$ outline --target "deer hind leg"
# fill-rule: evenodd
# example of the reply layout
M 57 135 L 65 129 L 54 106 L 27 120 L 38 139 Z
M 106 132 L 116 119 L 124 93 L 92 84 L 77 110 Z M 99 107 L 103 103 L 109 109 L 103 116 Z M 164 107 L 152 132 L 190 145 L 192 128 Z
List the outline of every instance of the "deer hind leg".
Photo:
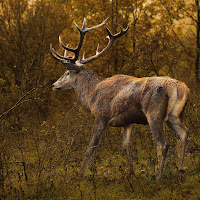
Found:
M 187 138 L 187 128 L 183 123 L 183 116 L 185 107 L 187 100 L 187 95 L 183 95 L 183 97 L 182 98 L 177 100 L 177 101 L 168 115 L 168 118 L 167 123 L 168 127 L 178 135 L 180 139 L 180 146 L 181 144 L 180 151 L 180 160 L 178 166 L 179 170 L 182 171 L 183 167 L 183 162 L 186 148 Z
M 163 170 L 164 164 L 166 157 L 168 149 L 169 146 L 167 141 L 164 135 L 163 130 L 163 121 L 159 119 L 160 120 L 155 120 L 155 119 L 153 116 L 154 119 L 150 119 L 148 120 L 149 122 L 150 129 L 152 133 L 154 140 L 157 146 L 157 152 L 158 162 L 158 166 L 157 170 L 156 179 L 159 181 L 161 178 Z
M 107 125 L 103 121 L 97 120 L 95 120 L 94 128 L 93 133 L 93 135 L 89 145 L 86 152 L 84 161 L 81 168 L 80 172 L 80 176 L 83 176 L 90 159 L 95 150 L 99 143 L 101 136 Z
M 180 144 L 180 160 L 178 166 L 178 168 L 181 172 L 183 169 L 183 164 L 186 147 L 187 141 L 187 127 L 183 124 L 181 119 L 179 117 L 171 115 L 169 115 L 169 118 L 167 122 L 168 127 L 178 135 L 181 141 Z

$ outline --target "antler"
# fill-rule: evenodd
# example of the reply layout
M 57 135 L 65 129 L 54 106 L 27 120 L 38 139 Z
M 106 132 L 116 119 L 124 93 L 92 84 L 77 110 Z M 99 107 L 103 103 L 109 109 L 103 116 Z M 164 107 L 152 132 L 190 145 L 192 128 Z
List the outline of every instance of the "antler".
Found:
M 106 30 L 108 34 L 107 39 L 108 37 L 109 41 L 106 47 L 100 52 L 98 51 L 99 47 L 99 44 L 98 44 L 96 52 L 96 55 L 93 56 L 85 59 L 85 58 L 80 59 L 78 62 L 82 64 L 85 64 L 93 61 L 106 54 L 106 53 L 110 48 L 116 39 L 122 36 L 128 31 L 129 27 L 127 27 L 124 31 L 120 25 L 121 30 L 120 32 L 114 35 L 111 32 L 108 28 L 107 26 L 106 29 Z
M 106 53 L 110 48 L 116 39 L 122 36 L 128 31 L 129 27 L 127 27 L 124 31 L 120 25 L 121 30 L 120 32 L 116 34 L 112 34 L 110 30 L 106 26 L 106 30 L 108 34 L 107 39 L 108 37 L 109 41 L 106 47 L 100 52 L 99 51 L 99 44 L 98 44 L 96 52 L 96 55 L 93 56 L 88 58 L 85 58 L 85 54 L 84 53 L 83 58 L 78 61 L 79 53 L 83 43 L 84 37 L 86 33 L 86 32 L 94 30 L 104 25 L 108 18 L 98 25 L 90 28 L 86 28 L 86 22 L 84 17 L 82 28 L 81 28 L 77 25 L 75 21 L 74 22 L 75 26 L 76 26 L 80 33 L 80 38 L 78 46 L 75 48 L 70 48 L 62 43 L 60 36 L 59 37 L 59 41 L 62 46 L 65 50 L 64 56 L 59 55 L 52 46 L 52 43 L 50 46 L 50 51 L 53 57 L 57 60 L 61 62 L 62 64 L 67 66 L 67 68 L 71 68 L 76 70 L 78 71 L 80 70 L 78 66 L 74 65 L 76 61 L 81 64 L 85 64 L 89 62 L 91 62 L 97 59 L 106 54 Z M 66 51 L 69 51 L 74 53 L 74 57 L 67 56 Z
M 74 22 L 75 25 L 79 31 L 80 35 L 80 38 L 78 46 L 75 48 L 70 48 L 64 45 L 61 40 L 60 35 L 59 37 L 59 41 L 63 48 L 68 51 L 73 52 L 75 54 L 74 57 L 64 56 L 60 56 L 52 47 L 52 43 L 50 46 L 50 51 L 53 57 L 64 64 L 71 62 L 69 63 L 75 63 L 77 60 L 79 56 L 79 52 L 82 46 L 85 34 L 86 34 L 86 32 L 94 30 L 104 25 L 108 18 L 98 25 L 90 28 L 86 28 L 86 21 L 84 17 L 82 28 L 81 28 L 77 25 L 75 21 Z

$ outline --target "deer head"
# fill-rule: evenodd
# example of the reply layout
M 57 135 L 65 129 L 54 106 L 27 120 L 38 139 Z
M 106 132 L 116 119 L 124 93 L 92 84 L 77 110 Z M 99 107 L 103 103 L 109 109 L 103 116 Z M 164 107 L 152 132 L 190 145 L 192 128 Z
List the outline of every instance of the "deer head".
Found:
M 91 57 L 87 58 L 86 59 L 84 53 L 82 58 L 78 60 L 79 56 L 79 53 L 82 46 L 85 35 L 88 31 L 91 31 L 96 29 L 104 25 L 108 18 L 98 25 L 90 28 L 86 28 L 86 22 L 84 17 L 82 28 L 81 28 L 77 25 L 75 21 L 74 22 L 74 23 L 78 30 L 80 34 L 80 38 L 78 46 L 75 48 L 70 48 L 67 46 L 65 46 L 61 40 L 60 35 L 59 38 L 60 45 L 65 49 L 64 56 L 59 55 L 52 47 L 52 43 L 50 46 L 50 52 L 55 59 L 60 62 L 66 67 L 67 71 L 52 85 L 53 89 L 60 90 L 70 89 L 74 89 L 76 85 L 77 74 L 81 71 L 83 65 L 92 61 L 96 60 L 102 56 L 106 54 L 106 53 L 110 48 L 116 39 L 120 37 L 125 34 L 128 30 L 129 26 L 124 30 L 123 30 L 120 25 L 121 30 L 120 32 L 114 35 L 112 34 L 110 30 L 106 26 L 106 30 L 108 34 L 107 39 L 108 37 L 109 41 L 106 47 L 100 52 L 99 51 L 99 44 L 97 47 L 96 54 Z M 68 56 L 67 55 L 67 51 L 74 53 L 74 57 Z

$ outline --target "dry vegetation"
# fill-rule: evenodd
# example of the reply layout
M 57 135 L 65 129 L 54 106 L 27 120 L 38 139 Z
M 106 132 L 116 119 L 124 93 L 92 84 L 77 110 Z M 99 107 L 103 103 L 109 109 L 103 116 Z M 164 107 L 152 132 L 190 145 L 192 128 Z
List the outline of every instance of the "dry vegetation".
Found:
M 167 1 L 155 0 L 148 2 L 144 0 L 85 0 L 81 1 L 75 0 L 37 0 L 29 4 L 27 0 L 0 0 L 0 103 L 0 195 L 0 199 L 86 199 L 114 199 L 178 199 L 200 199 L 200 136 L 200 101 L 199 46 L 200 18 L 198 0 L 191 0 L 190 3 L 185 4 L 184 0 L 171 0 Z M 87 66 L 100 76 L 105 77 L 120 73 L 132 75 L 137 77 L 159 75 L 167 75 L 185 82 L 191 90 L 191 97 L 187 105 L 185 116 L 185 122 L 189 130 L 189 135 L 185 163 L 185 177 L 178 177 L 176 163 L 176 148 L 177 142 L 176 137 L 168 128 L 164 127 L 167 137 L 170 142 L 170 147 L 162 181 L 158 185 L 155 180 L 156 151 L 148 127 L 136 125 L 133 130 L 132 147 L 134 174 L 130 175 L 128 171 L 128 162 L 121 150 L 123 131 L 119 128 L 107 128 L 95 156 L 86 172 L 86 177 L 79 179 L 78 174 L 83 157 L 90 139 L 93 122 L 91 115 L 83 111 L 76 103 L 76 98 L 73 91 L 59 93 L 51 90 L 51 84 L 63 73 L 64 68 L 53 60 L 49 53 L 49 46 L 51 42 L 61 54 L 61 49 L 58 45 L 58 36 L 61 35 L 65 43 L 69 43 L 72 47 L 76 45 L 78 40 L 77 30 L 72 24 L 74 19 L 80 25 L 85 16 L 90 27 L 97 24 L 109 17 L 108 25 L 114 33 L 119 30 L 117 23 L 125 27 L 130 26 L 128 33 L 119 40 L 105 57 Z M 100 40 L 100 50 L 107 44 L 105 28 L 101 28 L 86 36 L 83 48 L 88 56 L 93 55 L 97 44 Z M 186 17 L 188 25 L 183 21 Z

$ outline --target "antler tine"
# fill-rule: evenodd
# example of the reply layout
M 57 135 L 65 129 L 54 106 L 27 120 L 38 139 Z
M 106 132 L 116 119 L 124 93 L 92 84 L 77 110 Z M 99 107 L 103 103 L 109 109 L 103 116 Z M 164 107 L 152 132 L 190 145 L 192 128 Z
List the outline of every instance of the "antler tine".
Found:
M 75 21 L 74 22 L 75 25 L 80 32 L 85 33 L 89 31 L 95 30 L 96 29 L 100 27 L 105 24 L 105 23 L 108 19 L 107 17 L 103 22 L 96 26 L 90 28 L 86 28 L 86 20 L 84 17 L 82 28 L 79 27 Z
M 55 59 L 61 62 L 67 61 L 71 61 L 73 59 L 71 57 L 67 57 L 64 55 L 65 56 L 61 56 L 54 50 L 56 49 L 52 48 L 52 44 L 50 44 L 50 52 L 54 59 Z
M 109 36 L 105 37 L 109 39 L 109 41 L 106 47 L 100 52 L 98 50 L 99 45 L 98 45 L 96 53 L 97 54 L 93 56 L 86 59 L 81 59 L 80 58 L 79 63 L 84 64 L 88 63 L 89 62 L 93 61 L 106 54 L 106 53 L 110 48 L 116 39 L 122 36 L 128 31 L 129 27 L 127 27 L 124 31 L 120 25 L 121 31 L 118 33 L 113 35 L 109 29 L 108 28 L 107 26 L 106 28 L 106 32 L 107 30 L 108 35 Z
M 64 56 L 66 55 L 63 56 L 59 55 L 55 50 L 54 48 L 53 50 L 54 54 L 59 58 L 63 60 L 72 61 L 73 59 L 73 58 L 69 56 L 69 57 Z
M 108 34 L 109 39 L 111 40 L 115 40 L 120 37 L 122 36 L 128 31 L 129 27 L 129 25 L 124 31 L 120 25 L 119 25 L 121 29 L 119 33 L 113 35 L 107 26 L 106 25 L 106 30 Z
M 58 58 L 63 56 L 59 56 L 55 50 L 54 49 L 53 47 L 52 49 L 52 44 L 50 44 L 50 52 L 54 59 L 55 59 L 60 62 L 65 66 L 66 66 L 68 70 L 74 70 L 78 72 L 80 71 L 80 68 L 75 64 L 71 63 L 68 61 L 64 59 Z
M 64 49 L 68 51 L 74 52 L 75 54 L 75 49 L 71 48 L 69 48 L 69 47 L 64 45 L 62 42 L 60 35 L 59 38 L 59 42 Z
M 56 61 L 61 61 L 61 58 L 60 60 L 57 56 L 56 57 L 54 53 L 55 51 L 53 47 L 52 49 L 52 44 L 50 44 L 50 52 L 54 59 L 58 60 Z
M 82 59 L 85 59 L 85 52 L 84 50 Z
M 98 43 L 96 51 L 96 55 L 99 54 L 99 43 Z
M 96 26 L 90 28 L 86 28 L 86 31 L 89 31 L 94 30 L 100 27 L 105 24 L 105 22 L 110 18 L 106 18 L 102 23 Z
M 64 53 L 64 57 L 67 57 L 67 50 L 65 50 Z
M 84 16 L 84 18 L 82 28 L 82 30 L 85 30 L 86 28 L 86 20 Z

